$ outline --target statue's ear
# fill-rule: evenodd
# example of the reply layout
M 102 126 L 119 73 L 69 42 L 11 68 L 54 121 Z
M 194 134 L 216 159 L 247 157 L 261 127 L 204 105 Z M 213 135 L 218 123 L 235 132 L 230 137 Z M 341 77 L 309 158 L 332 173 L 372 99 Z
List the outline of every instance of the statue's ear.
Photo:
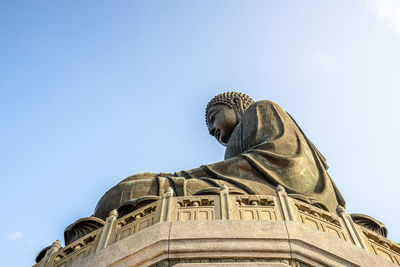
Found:
M 241 98 L 237 96 L 234 97 L 230 99 L 230 100 L 235 109 L 240 116 L 240 118 L 243 113 L 244 111 L 243 105 L 243 102 Z

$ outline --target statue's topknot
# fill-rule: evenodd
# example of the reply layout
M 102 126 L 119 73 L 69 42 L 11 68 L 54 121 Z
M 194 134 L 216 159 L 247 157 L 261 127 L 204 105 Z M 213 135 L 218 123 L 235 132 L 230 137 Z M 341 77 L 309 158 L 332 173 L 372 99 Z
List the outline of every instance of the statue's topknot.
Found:
M 221 105 L 225 105 L 233 109 L 237 109 L 240 107 L 235 106 L 235 102 L 234 99 L 236 98 L 240 98 L 242 105 L 243 111 L 245 111 L 250 105 L 254 103 L 253 99 L 249 96 L 245 94 L 237 92 L 226 92 L 217 95 L 208 102 L 206 109 L 206 115 L 205 113 L 207 127 L 209 127 L 209 123 L 207 119 L 207 114 L 209 110 L 212 106 L 220 104 Z

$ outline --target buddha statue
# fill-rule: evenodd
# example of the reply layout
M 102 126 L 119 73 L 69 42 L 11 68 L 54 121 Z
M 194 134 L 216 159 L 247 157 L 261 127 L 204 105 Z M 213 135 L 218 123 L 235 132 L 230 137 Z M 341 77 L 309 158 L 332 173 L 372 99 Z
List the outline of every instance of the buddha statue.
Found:
M 276 195 L 275 188 L 280 184 L 286 191 L 292 197 L 314 203 L 318 206 L 330 212 L 335 212 L 338 205 L 345 206 L 344 199 L 327 172 L 328 166 L 324 157 L 306 136 L 292 117 L 274 102 L 265 100 L 255 102 L 247 95 L 235 92 L 227 92 L 216 96 L 209 102 L 206 108 L 206 123 L 209 133 L 222 145 L 226 147 L 224 160 L 216 163 L 203 165 L 197 168 L 173 173 L 142 173 L 128 177 L 106 192 L 96 206 L 94 216 L 103 220 L 107 217 L 111 210 L 123 207 L 126 202 L 144 205 L 159 198 L 169 188 L 173 188 L 173 196 L 184 196 L 204 194 L 214 194 L 222 185 L 226 185 L 232 193 L 254 195 Z
M 290 197 L 318 207 L 332 213 L 337 213 L 354 231 L 358 231 L 350 222 L 357 224 L 369 232 L 373 232 L 382 237 L 387 237 L 387 229 L 383 223 L 367 215 L 361 214 L 344 215 L 345 201 L 327 172 L 328 166 L 324 157 L 307 137 L 292 117 L 278 105 L 271 101 L 263 100 L 255 102 L 247 95 L 235 92 L 228 92 L 215 96 L 206 107 L 206 123 L 209 133 L 222 145 L 226 147 L 224 160 L 192 169 L 173 173 L 142 173 L 133 175 L 125 179 L 106 192 L 99 201 L 92 216 L 79 219 L 64 230 L 65 248 L 57 257 L 61 259 L 67 253 L 71 254 L 80 249 L 82 244 L 95 241 L 93 236 L 86 236 L 102 227 L 95 250 L 104 248 L 110 235 L 112 222 L 117 218 L 121 218 L 135 210 L 159 199 L 163 196 L 221 195 L 222 190 L 231 194 L 256 195 L 270 195 L 275 196 L 284 190 Z M 47 262 L 52 254 L 61 249 L 60 241 L 55 241 L 53 245 L 43 249 L 36 258 L 36 262 Z M 124 220 L 134 220 L 133 217 L 126 216 Z M 77 255 L 84 255 L 85 251 Z M 75 255 L 73 259 L 80 257 Z

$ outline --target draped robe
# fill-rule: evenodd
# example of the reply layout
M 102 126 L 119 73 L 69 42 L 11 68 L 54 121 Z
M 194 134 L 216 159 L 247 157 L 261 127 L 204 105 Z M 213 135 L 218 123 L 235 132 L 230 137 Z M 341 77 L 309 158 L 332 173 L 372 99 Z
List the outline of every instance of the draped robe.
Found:
M 314 199 L 323 204 L 329 211 L 334 212 L 338 204 L 345 206 L 344 199 L 327 172 L 328 167 L 323 156 L 302 131 L 293 118 L 278 105 L 271 101 L 264 100 L 253 103 L 243 114 L 240 121 L 233 131 L 227 144 L 224 161 L 205 165 L 195 169 L 169 174 L 144 173 L 129 177 L 108 191 L 99 202 L 95 210 L 95 216 L 105 218 L 111 209 L 116 208 L 125 201 L 147 195 L 161 195 L 168 187 L 172 187 L 175 196 L 192 195 L 205 190 L 225 184 L 230 188 L 246 194 L 269 195 L 274 195 L 276 186 L 281 184 L 289 194 L 295 194 Z

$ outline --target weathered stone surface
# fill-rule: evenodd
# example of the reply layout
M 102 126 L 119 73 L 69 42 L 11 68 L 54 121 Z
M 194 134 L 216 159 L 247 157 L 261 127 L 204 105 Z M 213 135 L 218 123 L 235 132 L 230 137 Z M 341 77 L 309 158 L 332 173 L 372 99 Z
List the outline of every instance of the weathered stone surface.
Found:
M 179 263 L 173 266 L 178 267 L 182 267 L 186 266 L 193 267 L 206 267 L 204 266 L 213 267 L 230 267 L 235 266 L 254 267 L 290 267 L 289 265 L 282 263 L 256 263 L 240 262 L 237 262 L 233 263 Z
M 309 227 L 304 227 L 304 225 L 298 222 L 286 222 L 292 257 L 293 257 L 302 261 L 305 260 L 312 265 L 319 266 L 319 265 L 332 266 L 361 266 L 365 267 L 388 266 L 396 266 L 383 258 L 372 255 L 366 250 L 355 246 L 350 243 L 342 241 L 338 238 L 320 231 L 316 231 Z
M 269 221 L 268 224 L 262 221 L 246 221 L 220 220 L 218 221 L 188 221 L 171 224 L 169 253 L 171 258 L 206 258 L 210 257 L 217 258 L 237 257 L 254 258 L 268 255 L 268 258 L 290 258 L 289 252 L 290 250 L 285 227 L 283 221 Z
M 112 264 L 115 266 L 148 266 L 168 258 L 168 247 L 169 239 L 170 223 L 159 223 L 155 225 L 145 229 L 142 231 L 123 239 L 118 242 L 113 244 L 105 249 L 91 255 L 84 259 L 73 264 L 72 266 L 90 266 L 97 267 L 108 266 Z
M 124 239 L 86 258 L 76 262 L 73 266 L 99 267 L 104 266 L 150 266 L 161 262 L 169 266 L 204 266 L 209 260 L 208 266 L 224 266 L 229 263 L 214 262 L 219 259 L 224 259 L 231 264 L 239 264 L 241 260 L 249 266 L 288 266 L 283 263 L 261 262 L 257 264 L 245 261 L 251 259 L 256 261 L 270 259 L 295 260 L 309 266 L 361 266 L 365 267 L 388 266 L 397 266 L 380 257 L 373 255 L 365 250 L 343 241 L 327 233 L 316 231 L 306 225 L 297 222 L 285 221 L 221 221 L 188 221 L 164 223 L 159 223 Z M 198 262 L 178 262 L 196 258 Z

